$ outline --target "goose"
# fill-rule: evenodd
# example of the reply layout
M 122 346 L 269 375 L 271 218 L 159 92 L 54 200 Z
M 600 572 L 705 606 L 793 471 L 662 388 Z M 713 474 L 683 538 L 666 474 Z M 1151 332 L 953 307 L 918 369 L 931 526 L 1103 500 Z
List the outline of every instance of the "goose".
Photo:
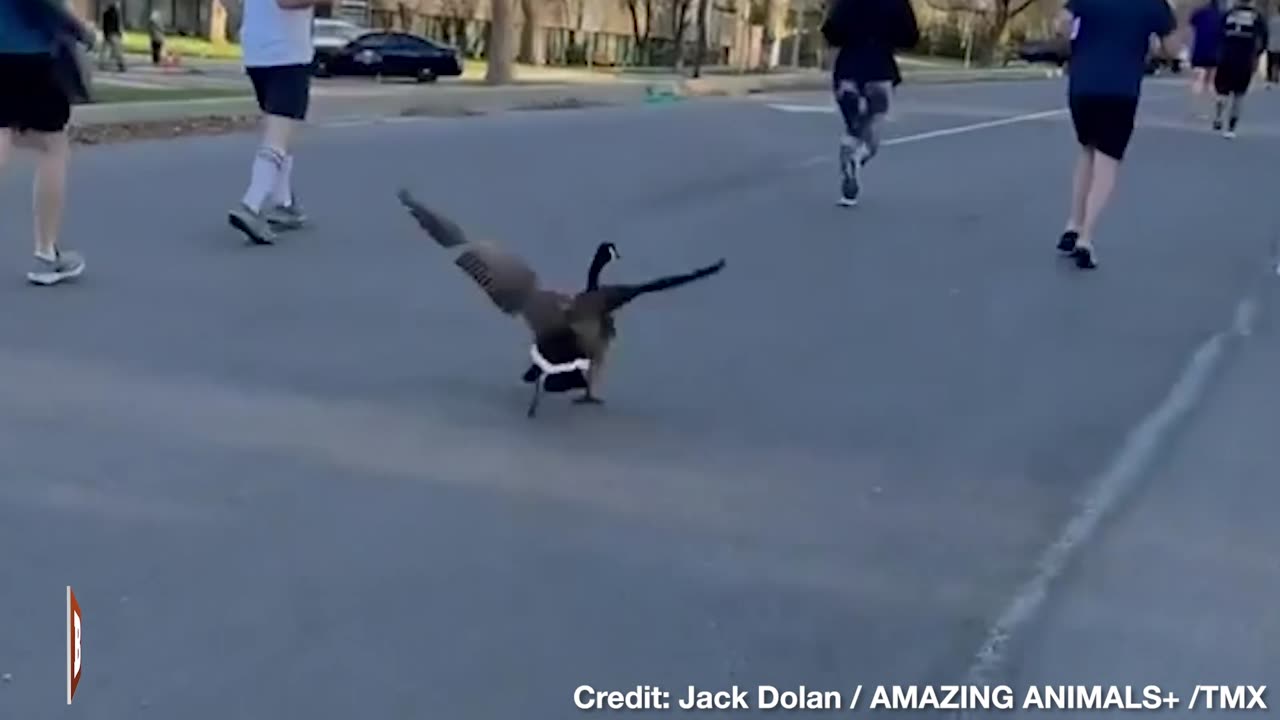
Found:
M 442 247 L 455 252 L 454 264 L 474 280 L 503 314 L 522 318 L 534 337 L 529 353 L 532 361 L 521 380 L 534 386 L 526 416 L 535 417 L 542 392 L 560 393 L 581 389 L 584 393 L 574 401 L 579 404 L 602 404 L 597 392 L 602 361 L 617 330 L 612 314 L 641 295 L 672 289 L 721 272 L 725 259 L 684 274 L 662 277 L 643 284 L 600 285 L 599 276 L 606 264 L 620 256 L 612 242 L 599 244 L 589 270 L 586 288 L 575 295 L 542 287 L 536 274 L 523 259 L 491 243 L 470 239 L 455 222 L 418 201 L 407 189 L 400 189 L 396 195 L 421 228 Z

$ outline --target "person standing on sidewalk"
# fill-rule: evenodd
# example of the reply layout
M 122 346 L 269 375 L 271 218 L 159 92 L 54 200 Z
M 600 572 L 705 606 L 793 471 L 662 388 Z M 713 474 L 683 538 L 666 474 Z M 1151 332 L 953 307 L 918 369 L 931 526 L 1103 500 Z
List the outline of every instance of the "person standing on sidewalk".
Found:
M 1215 85 L 1218 97 L 1213 125 L 1214 131 L 1223 131 L 1223 112 L 1230 107 L 1224 136 L 1229 139 L 1234 138 L 1245 98 L 1258 67 L 1259 59 L 1269 45 L 1268 25 L 1262 14 L 1254 6 L 1254 0 L 1236 0 L 1235 5 L 1224 15 L 1223 24 L 1221 54 Z
M 1068 0 L 1058 19 L 1059 31 L 1069 31 L 1071 40 L 1071 70 L 1069 74 L 1068 104 L 1080 150 L 1074 175 L 1070 214 L 1056 248 L 1074 258 L 1077 267 L 1090 270 L 1097 266 L 1093 244 L 1095 225 L 1111 194 L 1134 129 L 1143 78 L 1153 36 L 1159 38 L 1165 52 L 1171 56 L 1170 39 L 1177 25 L 1168 0 Z
M 833 91 L 844 121 L 845 131 L 841 141 L 840 158 L 842 185 L 839 203 L 845 206 L 856 206 L 862 189 L 862 168 L 879 150 L 878 123 L 888 111 L 893 90 L 902 80 L 893 51 L 910 49 L 920 41 L 917 20 L 909 0 L 836 0 L 821 28 L 824 37 L 831 46 L 839 48 L 833 69 Z
M 107 67 L 107 61 L 108 53 L 116 65 L 119 72 L 125 72 L 126 68 L 122 48 L 122 35 L 123 29 L 119 3 L 112 1 L 103 13 L 102 22 L 103 43 L 99 57 L 99 66 L 104 69 Z
M 86 266 L 83 257 L 72 251 L 59 249 L 58 237 L 61 223 L 70 146 L 66 130 L 70 117 L 69 73 L 79 73 L 80 69 L 74 56 L 74 45 L 77 41 L 91 49 L 97 43 L 93 31 L 67 10 L 60 0 L 0 0 L 0 168 L 4 165 L 18 138 L 39 150 L 34 186 L 35 258 L 27 276 L 32 283 L 49 286 L 80 275 Z
M 290 230 L 301 227 L 307 221 L 295 199 L 292 188 L 293 157 L 288 148 L 297 125 L 305 121 L 308 112 L 314 51 L 312 35 L 315 5 L 329 5 L 332 0 L 245 0 L 240 38 L 246 71 L 252 82 L 259 107 L 265 117 L 264 135 L 253 159 L 249 184 L 241 201 L 229 214 L 229 223 L 257 245 L 274 243 L 276 229 Z
M 161 64 L 165 38 L 164 31 L 164 26 L 161 14 L 159 10 L 153 10 L 150 15 L 148 21 L 148 31 L 150 42 L 151 57 L 153 64 L 157 66 Z

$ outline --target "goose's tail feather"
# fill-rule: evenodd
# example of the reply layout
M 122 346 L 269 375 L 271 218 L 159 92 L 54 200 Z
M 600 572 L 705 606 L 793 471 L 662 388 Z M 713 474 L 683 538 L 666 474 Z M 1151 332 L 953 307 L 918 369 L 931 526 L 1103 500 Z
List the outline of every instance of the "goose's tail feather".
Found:
M 451 220 L 425 206 L 414 198 L 406 188 L 398 191 L 397 196 L 399 200 L 408 210 L 410 214 L 425 231 L 442 246 L 446 248 L 451 248 L 466 244 L 468 241 L 465 234 L 459 226 Z
M 639 296 L 645 294 L 668 290 L 711 276 L 721 271 L 725 265 L 726 260 L 722 259 L 715 263 L 684 274 L 663 277 L 644 284 L 620 286 L 615 286 L 608 288 L 606 306 L 608 311 L 612 312 Z

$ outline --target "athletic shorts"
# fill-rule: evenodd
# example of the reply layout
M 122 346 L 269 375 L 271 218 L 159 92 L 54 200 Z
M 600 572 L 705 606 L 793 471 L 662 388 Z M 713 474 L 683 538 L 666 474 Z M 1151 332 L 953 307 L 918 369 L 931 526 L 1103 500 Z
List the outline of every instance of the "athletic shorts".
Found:
M 1118 161 L 1123 160 L 1134 129 L 1138 97 L 1085 95 L 1069 97 L 1069 107 L 1077 138 L 1082 146 L 1092 148 Z
M 18 131 L 57 132 L 65 129 L 70 119 L 71 105 L 57 78 L 53 57 L 49 54 L 0 54 L 0 128 L 7 128 Z
M 1191 59 L 1191 67 L 1201 69 L 1212 69 L 1217 67 L 1218 61 L 1216 54 L 1206 53 L 1194 54 Z
M 1246 64 L 1238 62 L 1220 64 L 1217 70 L 1214 80 L 1215 91 L 1221 95 L 1245 94 L 1249 89 L 1255 68 L 1252 64 Z
M 258 104 L 263 113 L 298 120 L 305 120 L 308 112 L 312 69 L 311 64 L 246 68 L 253 85 Z

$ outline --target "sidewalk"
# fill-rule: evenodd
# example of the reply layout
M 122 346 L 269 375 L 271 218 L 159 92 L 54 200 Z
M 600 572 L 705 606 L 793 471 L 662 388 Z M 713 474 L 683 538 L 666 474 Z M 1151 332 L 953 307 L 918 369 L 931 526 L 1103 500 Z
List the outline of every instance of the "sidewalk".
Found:
M 766 92 L 797 91 L 823 91 L 830 87 L 829 75 L 818 70 L 757 75 L 719 75 L 693 79 L 672 74 L 638 74 L 607 76 L 595 82 L 536 82 L 494 87 L 478 84 L 445 82 L 429 85 L 406 83 L 316 83 L 312 116 L 319 120 L 415 115 L 472 115 L 547 106 L 639 104 L 656 98 L 666 100 L 714 96 L 737 96 Z M 134 102 L 76 106 L 72 123 L 78 126 L 177 120 L 206 117 L 228 117 L 257 114 L 256 105 L 247 88 L 244 97 L 148 102 Z M 906 83 L 926 83 L 1040 79 L 1047 76 L 1043 69 L 1022 68 L 1007 70 L 907 70 L 904 75 Z

